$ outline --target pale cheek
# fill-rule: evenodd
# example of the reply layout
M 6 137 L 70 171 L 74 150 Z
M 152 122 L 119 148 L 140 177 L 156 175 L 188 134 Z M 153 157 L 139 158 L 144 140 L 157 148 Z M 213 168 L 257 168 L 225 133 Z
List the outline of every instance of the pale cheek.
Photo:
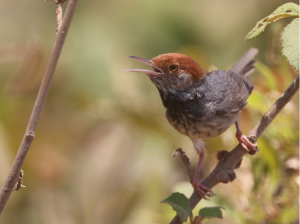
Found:
M 164 76 L 162 80 L 163 82 L 171 88 L 178 91 L 183 91 L 187 89 L 191 86 L 192 82 L 192 78 L 188 75 L 184 74 L 180 74 L 179 76 Z
M 173 84 L 173 85 L 172 89 L 173 88 L 180 91 L 187 90 L 185 89 L 189 88 L 192 83 L 192 81 L 188 78 L 190 77 L 187 77 L 183 79 L 175 79 L 172 84 Z

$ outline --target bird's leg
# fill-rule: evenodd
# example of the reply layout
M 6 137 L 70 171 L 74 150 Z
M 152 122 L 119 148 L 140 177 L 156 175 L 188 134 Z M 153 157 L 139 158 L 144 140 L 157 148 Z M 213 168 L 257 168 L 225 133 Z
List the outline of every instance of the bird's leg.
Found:
M 195 173 L 194 178 L 192 182 L 192 185 L 195 191 L 204 199 L 209 200 L 207 197 L 211 197 L 211 196 L 215 195 L 211 189 L 207 187 L 203 184 L 203 180 L 199 179 L 199 176 L 203 159 L 204 157 L 204 152 L 203 152 L 199 154 L 199 159 Z
M 192 179 L 191 183 L 195 191 L 204 199 L 209 200 L 207 197 L 211 197 L 211 196 L 215 195 L 211 189 L 207 187 L 203 184 L 203 180 L 199 179 L 199 175 L 200 173 L 201 167 L 204 157 L 204 151 L 205 149 L 203 143 L 200 139 L 191 139 L 196 149 L 199 156 L 199 160 L 197 165 L 193 180 Z
M 236 137 L 241 145 L 245 150 L 249 152 L 250 151 L 257 151 L 257 143 L 253 143 L 244 135 L 243 134 L 241 131 L 240 126 L 238 121 L 238 119 L 235 123 L 237 129 L 236 136 Z

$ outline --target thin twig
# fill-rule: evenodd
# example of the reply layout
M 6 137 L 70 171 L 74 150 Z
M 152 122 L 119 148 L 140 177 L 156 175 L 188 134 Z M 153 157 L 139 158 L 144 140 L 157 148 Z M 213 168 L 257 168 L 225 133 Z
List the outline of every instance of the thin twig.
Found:
M 60 54 L 66 37 L 69 29 L 76 6 L 78 0 L 70 0 L 68 4 L 64 18 L 61 27 L 58 31 L 53 49 L 42 81 L 36 101 L 26 130 L 17 154 L 7 178 L 4 184 L 1 189 L 0 194 L 0 216 L 17 182 L 19 178 L 19 175 L 25 159 L 35 135 L 36 128 L 40 117 L 43 106 L 44 105 L 51 82 Z
M 273 120 L 276 116 L 284 107 L 291 99 L 298 90 L 299 88 L 299 75 L 281 96 L 273 105 L 269 110 L 261 119 L 259 123 L 249 132 L 248 136 L 251 141 L 255 142 L 260 136 L 267 127 Z M 233 150 L 223 156 L 220 160 L 215 168 L 204 181 L 203 184 L 208 187 L 212 188 L 219 183 L 222 182 L 223 177 L 226 173 L 231 174 L 227 171 L 232 171 L 240 162 L 242 158 L 248 152 L 239 145 L 237 145 Z M 189 200 L 191 205 L 192 209 L 197 205 L 202 198 L 194 191 Z M 181 224 L 180 218 L 176 215 L 170 224 Z
M 193 182 L 193 177 L 190 167 L 190 163 L 189 159 L 186 155 L 184 151 L 180 148 L 176 149 L 173 153 L 172 156 L 176 156 L 180 158 L 180 160 L 183 165 L 186 172 L 186 174 L 188 177 L 191 183 Z

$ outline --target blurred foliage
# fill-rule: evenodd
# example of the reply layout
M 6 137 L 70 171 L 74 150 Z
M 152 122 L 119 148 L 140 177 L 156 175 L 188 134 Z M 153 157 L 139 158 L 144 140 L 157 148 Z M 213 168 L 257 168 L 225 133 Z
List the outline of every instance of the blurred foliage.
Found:
M 266 17 L 259 21 L 257 23 L 253 29 L 249 32 L 245 39 L 248 40 L 257 37 L 263 33 L 267 25 L 268 25 L 280 19 L 291 17 L 299 17 L 299 6 L 296 4 L 289 2 L 278 7 L 276 10 Z
M 285 27 L 284 32 L 282 32 L 281 40 L 282 44 L 282 53 L 287 59 L 292 66 L 299 72 L 299 14 L 299 5 L 290 2 L 279 6 L 276 10 L 266 17 L 259 21 L 251 31 L 246 36 L 245 40 L 249 40 L 259 36 L 264 32 L 266 26 L 280 19 L 292 17 L 298 17 Z
M 56 223 L 70 224 L 83 223 L 89 224 L 100 223 L 120 224 L 151 223 L 168 223 L 175 214 L 171 208 L 158 202 L 178 189 L 188 196 L 192 190 L 179 161 L 171 157 L 172 151 L 179 147 L 185 149 L 196 165 L 196 154 L 189 139 L 173 130 L 164 117 L 164 109 L 156 89 L 143 74 L 123 72 L 123 68 L 133 68 L 141 63 L 126 59 L 127 54 L 150 58 L 162 53 L 177 52 L 188 54 L 208 70 L 230 68 L 249 47 L 260 49 L 258 71 L 251 75 L 255 87 L 248 104 L 241 115 L 240 121 L 244 134 L 249 131 L 295 78 L 297 74 L 280 53 L 280 34 L 290 19 L 281 20 L 270 26 L 260 38 L 244 43 L 244 37 L 255 22 L 267 15 L 275 8 L 287 2 L 282 0 L 222 1 L 215 0 L 209 1 L 139 1 L 135 0 L 121 1 L 79 1 L 79 2 L 37 130 L 36 137 L 27 156 L 23 169 L 25 173 L 23 180 L 26 188 L 13 193 L 0 219 L 0 223 L 11 223 L 51 224 Z M 218 185 L 213 191 L 218 195 L 210 201 L 201 201 L 201 207 L 221 206 L 226 208 L 223 220 L 209 220 L 205 223 L 239 224 L 254 223 L 258 224 L 287 223 L 298 223 L 299 163 L 299 97 L 295 96 L 267 129 L 259 140 L 260 153 L 245 157 L 241 167 L 236 172 L 238 177 L 233 183 Z M 54 41 L 56 25 L 54 2 L 16 0 L 0 3 L 0 104 L 0 185 L 4 182 L 23 136 Z M 200 177 L 206 177 L 217 163 L 216 152 L 225 149 L 230 150 L 236 145 L 235 128 L 231 128 L 220 137 L 206 141 L 207 152 Z

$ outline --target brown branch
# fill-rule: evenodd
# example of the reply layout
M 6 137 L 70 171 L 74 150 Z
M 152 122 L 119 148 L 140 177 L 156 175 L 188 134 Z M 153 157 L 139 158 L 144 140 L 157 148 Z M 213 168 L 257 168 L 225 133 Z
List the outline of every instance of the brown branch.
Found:
M 241 161 L 243 156 L 248 152 L 239 145 L 237 145 L 233 150 L 228 153 L 225 153 L 220 160 L 215 168 L 204 181 L 203 184 L 208 187 L 212 188 L 221 182 L 226 182 L 226 180 L 232 181 L 234 179 L 232 175 L 233 171 Z M 299 75 L 281 96 L 273 105 L 269 110 L 261 119 L 259 123 L 249 132 L 248 137 L 251 141 L 256 142 L 259 137 L 276 116 L 292 98 L 294 94 L 298 91 L 299 87 Z M 194 191 L 189 200 L 191 205 L 192 209 L 197 205 L 202 198 Z M 181 224 L 180 218 L 176 215 L 170 224 Z
M 184 151 L 180 148 L 179 148 L 175 150 L 172 155 L 173 157 L 175 156 L 179 157 L 180 160 L 183 165 L 186 172 L 186 174 L 188 177 L 191 183 L 193 182 L 193 177 L 190 167 L 190 163 L 189 159 L 186 155 Z
M 44 104 L 46 99 L 47 95 L 58 60 L 66 37 L 69 29 L 76 6 L 78 0 L 70 0 L 68 5 L 66 11 L 61 27 L 58 31 L 53 49 L 44 75 L 32 113 L 26 130 L 17 154 L 10 171 L 4 184 L 1 189 L 0 194 L 0 216 L 17 182 L 26 156 L 29 150 L 31 143 L 34 138 L 36 129 L 41 113 Z

